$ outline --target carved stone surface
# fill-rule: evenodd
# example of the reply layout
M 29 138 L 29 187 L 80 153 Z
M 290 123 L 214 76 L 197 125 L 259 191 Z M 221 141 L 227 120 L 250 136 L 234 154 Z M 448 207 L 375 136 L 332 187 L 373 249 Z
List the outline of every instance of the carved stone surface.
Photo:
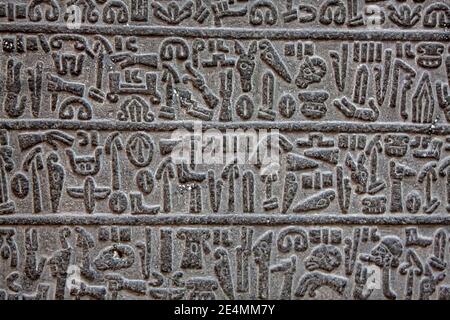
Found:
M 450 253 L 450 1 L 444 0 L 87 0 L 0 0 L 0 285 L 0 299 L 32 299 L 450 299 L 449 259 Z M 186 149 L 188 153 L 184 162 L 177 158 Z M 241 151 L 251 156 L 241 160 Z

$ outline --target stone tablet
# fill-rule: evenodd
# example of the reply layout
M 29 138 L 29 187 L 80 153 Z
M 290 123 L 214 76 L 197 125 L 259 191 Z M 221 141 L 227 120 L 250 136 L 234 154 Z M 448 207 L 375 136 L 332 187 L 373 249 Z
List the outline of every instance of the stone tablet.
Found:
M 450 299 L 450 88 L 450 0 L 22 0 L 0 0 L 0 281 L 0 300 L 50 299 Z

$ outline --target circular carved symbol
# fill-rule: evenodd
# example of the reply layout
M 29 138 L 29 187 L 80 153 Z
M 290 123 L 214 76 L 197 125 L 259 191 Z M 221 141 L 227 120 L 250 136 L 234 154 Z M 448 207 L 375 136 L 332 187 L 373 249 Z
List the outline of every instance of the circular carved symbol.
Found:
M 15 196 L 20 199 L 24 199 L 28 195 L 30 188 L 29 181 L 25 175 L 21 173 L 17 173 L 12 179 L 11 181 L 11 185 L 12 191 Z
M 127 196 L 123 192 L 119 191 L 115 191 L 111 196 L 109 200 L 109 204 L 110 208 L 113 212 L 113 213 L 120 214 L 124 212 L 127 208 L 128 204 Z
M 149 170 L 142 169 L 137 173 L 136 178 L 136 182 L 138 187 L 140 191 L 147 195 L 151 193 L 153 191 L 154 185 L 154 177 L 151 171 Z
M 126 149 L 127 156 L 131 163 L 137 167 L 145 167 L 149 165 L 152 160 L 154 147 L 152 139 L 147 135 L 143 133 L 135 133 L 128 139 Z

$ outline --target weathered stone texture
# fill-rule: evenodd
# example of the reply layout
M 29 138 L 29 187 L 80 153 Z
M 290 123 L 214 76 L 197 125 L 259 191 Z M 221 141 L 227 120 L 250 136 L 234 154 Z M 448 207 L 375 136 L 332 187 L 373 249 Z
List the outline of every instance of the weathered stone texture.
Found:
M 0 299 L 450 299 L 449 265 L 450 205 L 450 2 L 446 0 L 371 1 L 357 0 L 163 0 L 36 0 L 24 1 L 0 0 Z M 257 136 L 243 151 L 253 150 L 257 156 L 241 162 L 232 137 L 238 133 Z M 178 163 L 173 155 L 190 138 L 195 148 L 188 153 L 191 163 Z M 276 161 L 266 161 L 262 153 L 275 147 Z M 223 151 L 228 158 L 215 164 L 209 163 Z

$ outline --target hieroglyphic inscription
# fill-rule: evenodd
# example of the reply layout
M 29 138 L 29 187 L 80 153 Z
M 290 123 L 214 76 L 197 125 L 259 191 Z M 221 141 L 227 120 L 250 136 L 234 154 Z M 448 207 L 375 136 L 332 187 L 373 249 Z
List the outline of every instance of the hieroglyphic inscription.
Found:
M 41 0 L 19 1 L 0 0 L 0 251 L 0 300 L 61 299 L 450 299 L 449 265 L 450 207 L 450 7 L 449 1 L 287 0 Z

